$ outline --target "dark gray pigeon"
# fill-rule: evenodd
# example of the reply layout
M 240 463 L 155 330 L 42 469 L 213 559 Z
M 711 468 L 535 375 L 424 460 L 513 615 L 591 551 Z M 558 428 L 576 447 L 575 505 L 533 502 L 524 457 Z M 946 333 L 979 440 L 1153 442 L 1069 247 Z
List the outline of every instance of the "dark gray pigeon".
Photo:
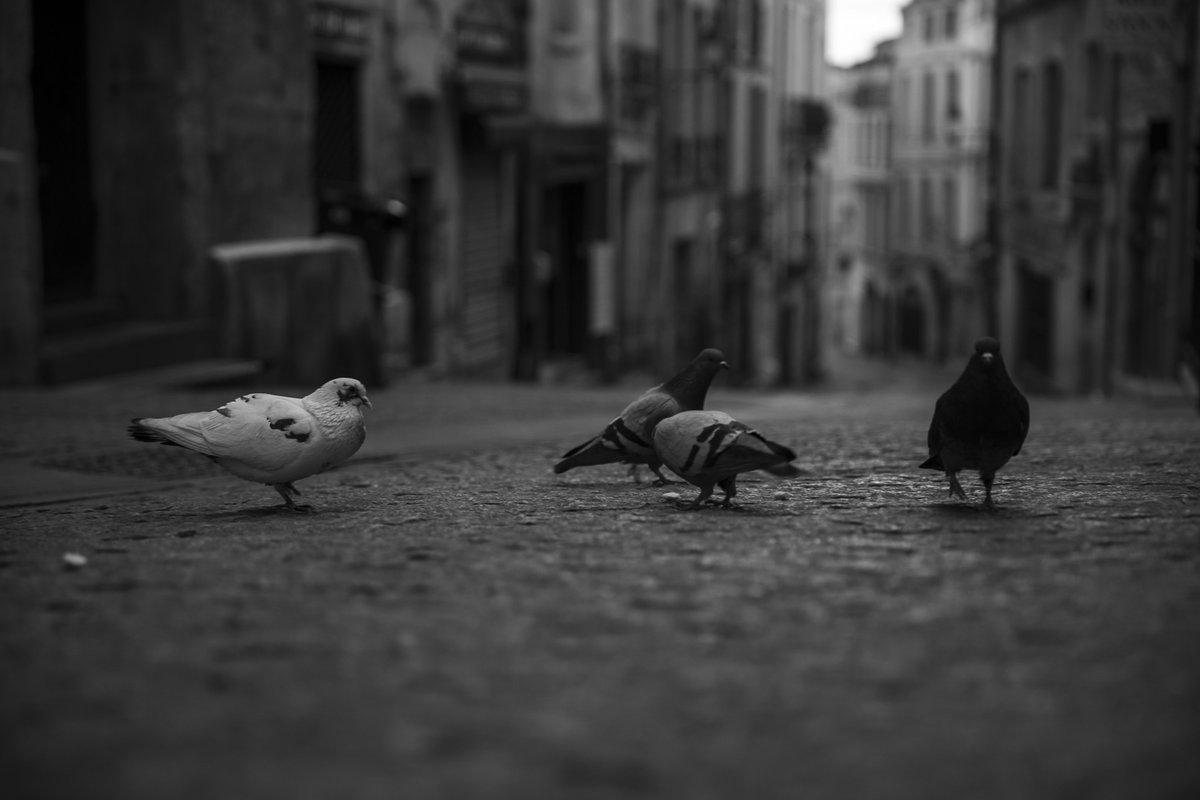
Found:
M 272 486 L 282 496 L 289 511 L 309 511 L 312 507 L 295 504 L 293 497 L 300 495 L 293 482 L 337 466 L 355 454 L 365 439 L 363 408 L 371 406 L 363 384 L 354 378 L 340 378 L 329 381 L 303 399 L 262 393 L 246 394 L 212 411 L 187 413 L 165 418 L 135 418 L 127 429 L 135 440 L 183 447 L 204 454 L 239 478 Z
M 568 451 L 554 467 L 554 473 L 561 473 L 577 467 L 616 463 L 627 463 L 633 465 L 631 472 L 640 464 L 647 464 L 657 477 L 656 486 L 672 482 L 661 473 L 661 461 L 654 452 L 652 437 L 655 427 L 664 419 L 683 411 L 702 409 L 711 383 L 718 371 L 729 368 L 720 350 L 710 348 L 702 351 L 681 371 L 665 382 L 646 391 L 631 403 L 596 436 Z
M 736 478 L 739 473 L 762 469 L 778 477 L 794 477 L 801 474 L 800 470 L 790 463 L 796 456 L 790 449 L 767 439 L 761 434 L 722 411 L 686 411 L 661 421 L 653 434 L 654 447 L 660 458 L 671 470 L 702 490 L 688 507 L 695 508 L 710 498 L 715 487 L 719 486 L 726 494 L 720 505 L 730 507 L 737 492 Z
M 976 342 L 974 352 L 961 376 L 938 400 L 928 433 L 929 458 L 919 467 L 944 471 L 950 481 L 950 496 L 965 500 L 966 496 L 957 478 L 957 472 L 963 469 L 977 470 L 986 492 L 984 506 L 993 507 L 992 488 L 996 472 L 1020 451 L 1029 427 L 1029 404 L 1008 375 L 997 339 L 987 337 Z

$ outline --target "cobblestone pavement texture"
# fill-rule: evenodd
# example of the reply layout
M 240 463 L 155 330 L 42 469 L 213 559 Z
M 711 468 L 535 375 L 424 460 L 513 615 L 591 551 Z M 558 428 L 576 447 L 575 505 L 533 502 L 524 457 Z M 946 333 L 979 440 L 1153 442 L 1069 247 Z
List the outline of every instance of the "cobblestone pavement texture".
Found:
M 228 389 L 154 391 L 133 387 L 3 394 L 9 425 L 0 430 L 0 462 L 86 474 L 143 471 L 159 485 L 97 497 L 0 508 L 0 786 L 16 798 L 556 798 L 560 797 L 783 798 L 1167 798 L 1200 796 L 1200 441 L 1196 412 L 1183 404 L 1032 399 L 1033 423 L 1025 450 L 998 475 L 994 512 L 979 507 L 982 491 L 972 475 L 967 504 L 948 500 L 943 477 L 918 469 L 936 387 L 907 384 L 806 394 L 760 394 L 716 388 L 709 407 L 728 409 L 797 449 L 806 476 L 787 482 L 746 475 L 736 510 L 680 511 L 663 493 L 692 496 L 692 487 L 635 485 L 618 465 L 552 476 L 553 457 L 605 423 L 630 390 L 417 384 L 373 393 L 375 451 L 300 485 L 316 515 L 280 514 L 272 491 L 216 473 L 186 453 L 121 441 L 127 416 L 209 407 L 233 396 Z

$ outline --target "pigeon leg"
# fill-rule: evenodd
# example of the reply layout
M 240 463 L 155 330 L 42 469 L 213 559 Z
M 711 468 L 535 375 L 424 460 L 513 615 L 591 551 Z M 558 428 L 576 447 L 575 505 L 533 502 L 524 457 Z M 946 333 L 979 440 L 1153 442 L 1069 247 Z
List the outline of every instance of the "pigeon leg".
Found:
M 651 471 L 653 471 L 657 478 L 653 483 L 654 486 L 659 487 L 673 484 L 676 483 L 662 474 L 661 467 L 661 463 L 653 462 L 648 465 Z
M 296 504 L 293 499 L 293 495 L 297 497 L 301 494 L 297 488 L 291 483 L 272 484 L 272 486 L 284 499 L 286 509 L 292 511 L 300 513 L 309 513 L 313 511 L 313 506 L 305 504 Z
M 701 487 L 701 492 L 692 502 L 687 508 L 691 509 L 695 509 L 699 508 L 701 504 L 707 501 L 711 497 L 713 490 L 712 484 L 707 486 Z
M 629 477 L 633 479 L 634 483 L 640 485 L 641 481 L 640 475 L 638 472 L 638 464 L 635 463 L 630 465 L 628 472 Z
M 989 508 L 994 508 L 995 504 L 992 499 L 992 490 L 995 474 L 990 474 L 980 473 L 980 477 L 985 489 L 985 499 L 982 506 Z
M 737 493 L 736 480 L 736 476 L 732 476 L 719 481 L 718 485 L 726 493 L 720 504 L 724 507 L 729 508 L 735 508 L 732 499 Z
M 966 495 L 957 477 L 957 472 L 947 472 L 950 483 L 950 488 L 949 493 L 950 497 L 956 497 L 961 500 L 966 500 Z

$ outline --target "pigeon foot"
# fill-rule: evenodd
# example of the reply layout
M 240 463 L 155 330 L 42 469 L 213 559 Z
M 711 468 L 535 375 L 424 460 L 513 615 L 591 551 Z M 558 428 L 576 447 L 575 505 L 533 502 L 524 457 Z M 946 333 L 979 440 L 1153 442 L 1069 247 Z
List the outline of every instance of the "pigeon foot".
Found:
M 649 464 L 648 467 L 654 474 L 656 478 L 652 485 L 658 487 L 676 484 L 677 482 L 665 476 L 662 471 L 661 464 L 654 463 L 656 464 Z
M 953 498 L 956 497 L 961 500 L 967 500 L 966 495 L 959 481 L 958 481 L 956 473 L 948 473 L 950 482 L 949 492 L 949 496 Z
M 284 483 L 282 484 L 272 484 L 272 486 L 283 498 L 285 502 L 285 509 L 289 511 L 304 514 L 314 513 L 315 510 L 313 506 L 308 504 L 296 504 L 293 498 L 301 495 L 300 491 L 291 483 Z

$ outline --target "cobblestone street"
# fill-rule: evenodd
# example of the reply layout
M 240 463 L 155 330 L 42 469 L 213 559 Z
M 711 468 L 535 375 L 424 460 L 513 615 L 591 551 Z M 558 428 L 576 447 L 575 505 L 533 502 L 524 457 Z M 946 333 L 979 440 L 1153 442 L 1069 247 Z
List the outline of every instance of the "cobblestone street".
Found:
M 1181 402 L 1053 400 L 1031 397 L 1033 424 L 1023 452 L 999 473 L 992 512 L 973 473 L 964 482 L 970 502 L 949 501 L 943 476 L 919 469 L 932 402 L 941 390 L 908 382 L 865 392 L 850 386 L 815 394 L 758 394 L 715 387 L 709 402 L 795 448 L 806 475 L 784 483 L 756 473 L 741 480 L 738 510 L 681 511 L 663 495 L 693 496 L 694 487 L 636 485 L 618 465 L 551 475 L 553 458 L 604 425 L 632 390 L 419 384 L 375 393 L 367 447 L 345 467 L 299 484 L 316 515 L 278 514 L 275 492 L 222 474 L 191 454 L 121 440 L 128 416 L 209 407 L 241 390 L 140 391 L 5 393 L 6 407 L 24 422 L 0 430 L 0 459 L 14 476 L 143 474 L 144 485 L 125 483 L 95 495 L 9 497 L 0 510 L 0 767 L 6 796 L 18 798 L 554 798 L 561 797 L 782 798 L 1177 798 L 1200 793 L 1200 436 L 1195 410 Z

